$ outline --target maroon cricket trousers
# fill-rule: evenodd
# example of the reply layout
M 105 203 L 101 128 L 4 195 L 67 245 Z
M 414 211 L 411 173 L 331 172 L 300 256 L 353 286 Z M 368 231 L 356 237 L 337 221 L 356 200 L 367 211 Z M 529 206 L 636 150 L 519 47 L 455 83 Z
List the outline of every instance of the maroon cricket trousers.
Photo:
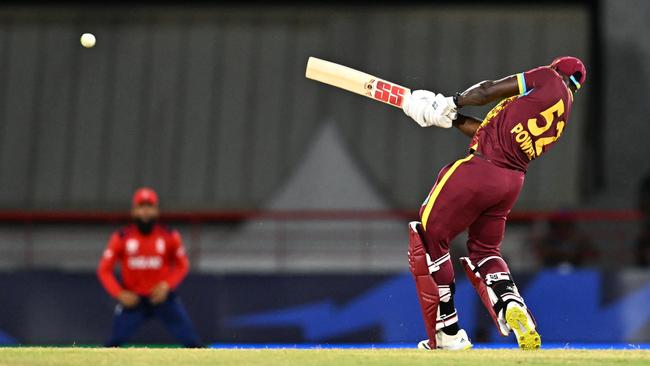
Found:
M 507 217 L 517 199 L 523 185 L 525 172 L 497 166 L 486 158 L 482 156 L 470 154 L 466 157 L 446 166 L 441 169 L 435 184 L 421 208 L 420 215 L 424 232 L 424 241 L 432 260 L 439 258 L 449 252 L 449 243 L 464 230 L 469 229 L 467 247 L 471 261 L 476 264 L 490 257 L 501 257 L 500 246 L 503 239 Z M 447 284 L 453 282 L 453 269 L 449 261 L 433 276 L 438 284 Z M 488 265 L 479 269 L 484 277 L 487 273 L 509 272 L 504 260 L 490 261 Z

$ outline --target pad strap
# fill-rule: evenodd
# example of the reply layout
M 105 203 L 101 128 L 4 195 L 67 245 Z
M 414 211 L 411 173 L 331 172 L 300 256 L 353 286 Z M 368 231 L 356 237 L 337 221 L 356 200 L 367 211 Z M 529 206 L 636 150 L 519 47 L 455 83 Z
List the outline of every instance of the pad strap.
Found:
M 458 316 L 456 311 L 455 310 L 452 314 L 440 315 L 438 317 L 436 323 L 436 330 L 441 330 L 441 329 L 454 324 L 458 322 Z
M 453 283 L 449 285 L 438 285 L 439 291 L 440 301 L 443 302 L 449 302 L 454 294 L 455 292 L 455 284 Z
M 525 307 L 524 301 L 509 274 L 506 274 L 505 279 L 488 284 L 495 295 L 496 301 L 493 306 L 496 314 L 500 317 L 502 317 L 501 311 L 504 311 L 508 303 L 513 301 Z
M 452 283 L 448 285 L 438 285 L 439 299 L 441 304 L 438 308 L 438 311 L 436 321 L 436 330 L 439 330 L 450 325 L 452 325 L 458 322 L 458 317 L 457 312 L 455 308 L 453 308 L 453 303 L 449 304 L 455 292 L 455 283 Z
M 461 257 L 460 261 L 466 275 L 472 285 L 475 289 L 481 301 L 487 310 L 490 316 L 493 320 L 496 327 L 502 336 L 506 336 L 509 334 L 509 330 L 504 322 L 501 322 L 495 310 L 495 305 L 499 300 L 498 296 L 495 295 L 491 287 L 487 286 L 484 280 L 478 270 L 478 266 L 471 262 L 471 260 L 467 257 Z M 483 259 L 482 264 L 488 261 L 484 260 Z M 499 309 L 503 308 L 499 305 Z
M 429 269 L 429 273 L 432 274 L 438 271 L 441 267 L 444 262 L 449 261 L 450 261 L 450 253 L 448 252 L 441 257 L 433 261 L 432 261 L 430 256 L 427 252 L 426 256 L 427 264 Z
M 506 272 L 497 272 L 493 273 L 488 273 L 485 279 L 486 285 L 491 286 L 496 283 L 500 281 L 508 281 L 512 282 L 512 279 L 510 274 Z

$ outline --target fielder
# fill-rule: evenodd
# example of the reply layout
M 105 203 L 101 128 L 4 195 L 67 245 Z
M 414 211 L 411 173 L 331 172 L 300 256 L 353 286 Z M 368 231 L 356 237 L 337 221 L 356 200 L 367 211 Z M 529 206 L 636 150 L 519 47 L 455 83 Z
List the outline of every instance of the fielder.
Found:
M 125 343 L 144 321 L 152 317 L 158 317 L 170 332 L 186 347 L 201 347 L 201 343 L 193 327 L 186 311 L 175 291 L 188 272 L 189 264 L 180 235 L 177 231 L 168 229 L 157 223 L 159 213 L 157 193 L 150 188 L 141 188 L 135 192 L 132 202 L 132 215 L 134 222 L 113 234 L 98 266 L 97 273 L 101 283 L 109 294 L 118 300 L 113 321 L 112 336 L 105 346 L 116 347 Z M 122 283 L 118 282 L 113 272 L 114 266 L 119 263 L 121 270 Z
M 495 81 L 483 81 L 452 97 L 448 97 L 425 90 L 417 90 L 404 101 L 403 111 L 423 127 L 435 126 L 445 128 L 455 127 L 472 139 L 468 156 L 442 168 L 434 185 L 420 210 L 421 221 L 410 223 L 409 265 L 414 277 L 428 338 L 418 344 L 419 349 L 470 349 L 472 345 L 465 331 L 459 328 L 457 313 L 454 304 L 454 271 L 450 261 L 449 242 L 468 228 L 468 257 L 461 258 L 461 264 L 502 335 L 506 336 L 513 330 L 520 349 L 538 349 L 541 345 L 541 338 L 537 331 L 535 322 L 516 286 L 506 263 L 499 252 L 504 234 L 506 219 L 520 192 L 529 163 L 549 150 L 564 132 L 571 112 L 573 95 L 585 82 L 586 70 L 582 62 L 574 57 L 556 58 L 550 65 L 540 67 Z M 502 99 L 486 116 L 483 121 L 457 113 L 465 105 L 479 106 Z

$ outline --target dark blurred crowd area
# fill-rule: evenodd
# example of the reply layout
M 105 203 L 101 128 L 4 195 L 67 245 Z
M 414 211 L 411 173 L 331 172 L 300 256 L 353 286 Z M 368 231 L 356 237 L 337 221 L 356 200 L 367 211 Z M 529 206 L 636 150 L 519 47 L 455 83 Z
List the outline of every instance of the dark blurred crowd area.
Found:
M 539 264 L 544 267 L 563 267 L 568 268 L 597 266 L 602 261 L 606 261 L 605 255 L 594 242 L 594 235 L 582 228 L 572 217 L 570 213 L 558 212 L 549 219 L 542 230 L 531 230 L 530 241 L 537 257 Z M 635 237 L 632 262 L 634 266 L 642 268 L 650 267 L 650 173 L 642 179 L 639 186 L 636 206 L 640 214 L 638 232 Z

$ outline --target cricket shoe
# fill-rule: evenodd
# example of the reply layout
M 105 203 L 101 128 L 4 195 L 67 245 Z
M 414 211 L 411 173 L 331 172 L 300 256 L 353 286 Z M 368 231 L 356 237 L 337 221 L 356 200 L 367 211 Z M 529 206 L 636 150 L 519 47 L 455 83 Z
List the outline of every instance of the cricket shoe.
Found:
M 448 335 L 441 331 L 436 331 L 436 337 L 437 349 L 448 350 L 467 350 L 473 347 L 466 332 L 462 329 L 454 335 Z M 431 350 L 429 345 L 428 338 L 424 340 L 419 342 L 418 345 L 418 349 Z
M 535 325 L 526 308 L 513 301 L 508 303 L 506 310 L 506 322 L 510 328 L 514 331 L 520 349 L 525 350 L 530 350 L 539 349 L 541 346 L 541 337 L 535 328 Z

